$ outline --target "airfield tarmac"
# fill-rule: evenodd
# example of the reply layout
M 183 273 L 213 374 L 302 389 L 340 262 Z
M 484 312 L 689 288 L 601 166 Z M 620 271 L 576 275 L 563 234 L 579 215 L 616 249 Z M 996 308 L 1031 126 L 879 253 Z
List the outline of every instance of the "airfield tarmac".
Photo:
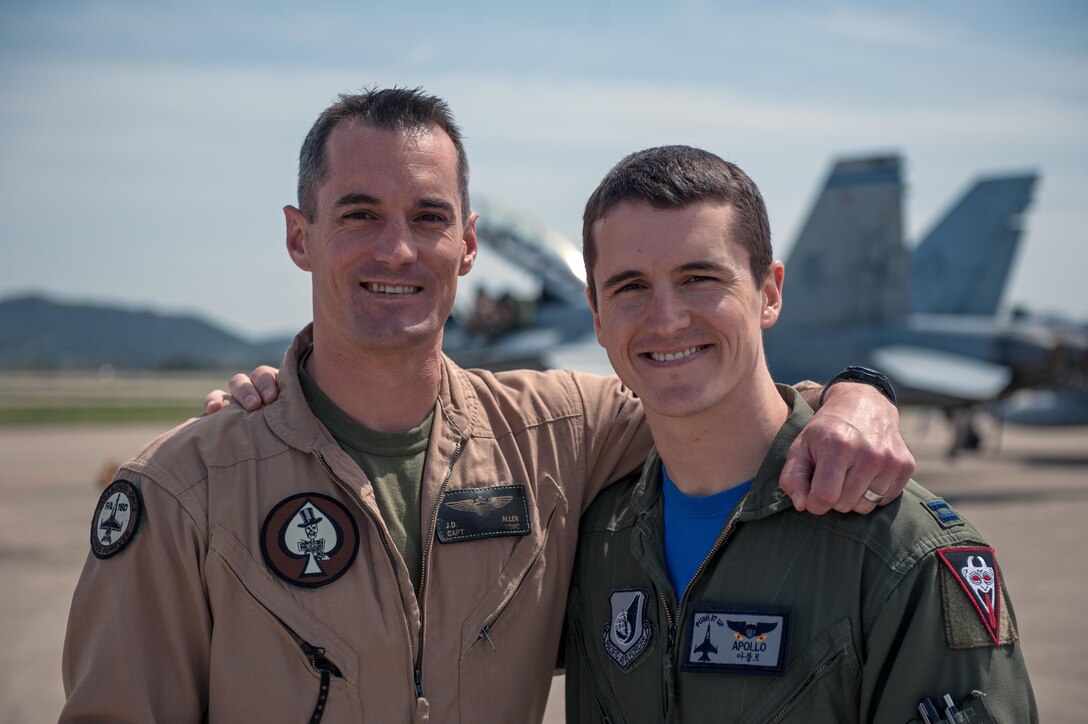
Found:
M 1022 644 L 1032 677 L 1042 722 L 1061 724 L 1085 721 L 1084 682 L 1088 680 L 1088 658 L 1082 650 L 1088 640 L 1088 577 L 1077 572 L 1088 570 L 1088 428 L 1054 429 L 1007 428 L 999 433 L 987 426 L 989 450 L 949 461 L 944 454 L 949 435 L 942 419 L 931 414 L 907 412 L 902 429 L 918 460 L 918 480 L 944 497 L 984 532 L 996 549 L 1007 587 L 1014 597 Z M 130 456 L 169 425 L 131 425 L 0 427 L 0 612 L 0 724 L 55 722 L 63 700 L 59 670 L 64 631 L 72 591 L 87 553 L 90 517 L 99 493 L 97 478 L 105 462 Z M 562 683 L 557 679 L 546 719 L 549 724 L 562 723 Z

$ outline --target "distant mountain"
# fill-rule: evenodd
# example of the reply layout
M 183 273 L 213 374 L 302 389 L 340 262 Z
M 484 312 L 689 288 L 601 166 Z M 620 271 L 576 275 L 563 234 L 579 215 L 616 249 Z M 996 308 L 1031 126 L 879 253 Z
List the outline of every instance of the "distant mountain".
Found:
M 58 302 L 39 296 L 27 296 L 0 301 L 0 369 L 96 369 L 105 364 L 120 369 L 214 369 L 247 370 L 261 363 L 278 364 L 290 338 L 251 343 L 194 316 L 168 315 L 96 305 Z

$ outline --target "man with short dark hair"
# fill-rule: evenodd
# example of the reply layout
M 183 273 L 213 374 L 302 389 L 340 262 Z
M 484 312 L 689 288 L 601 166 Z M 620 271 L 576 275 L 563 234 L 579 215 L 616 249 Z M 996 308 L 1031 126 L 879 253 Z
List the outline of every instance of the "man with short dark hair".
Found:
M 125 466 L 100 500 L 91 523 L 91 552 L 73 599 L 64 652 L 65 721 L 96 719 L 135 721 L 357 721 L 524 722 L 538 720 L 543 712 L 558 648 L 579 516 L 600 489 L 638 467 L 650 447 L 639 401 L 615 379 L 560 372 L 491 373 L 460 369 L 441 354 L 442 329 L 452 307 L 458 277 L 470 271 L 477 253 L 476 214 L 468 212 L 467 167 L 458 131 L 443 101 L 416 90 L 390 89 L 343 97 L 319 119 L 303 147 L 298 207 L 285 207 L 287 253 L 313 280 L 313 321 L 286 353 L 279 379 L 279 402 L 252 414 L 237 406 L 187 423 L 158 439 Z M 816 467 L 833 486 L 811 497 L 865 510 L 862 490 L 898 495 L 911 462 L 894 430 L 896 411 L 865 385 L 837 385 L 809 446 L 799 446 L 799 470 Z M 856 469 L 845 482 L 837 466 Z M 875 442 L 867 444 L 854 422 Z
M 641 398 L 656 445 L 641 473 L 602 491 L 583 518 L 568 607 L 567 718 L 569 722 L 918 722 L 919 705 L 940 703 L 940 721 L 953 721 L 948 704 L 962 712 L 955 721 L 1029 722 L 1038 718 L 1017 635 L 1015 620 L 993 550 L 975 529 L 939 498 L 912 481 L 899 499 L 868 516 L 816 515 L 795 510 L 778 484 L 787 451 L 813 414 L 793 389 L 774 385 L 763 356 L 762 330 L 774 325 L 781 310 L 784 266 L 772 258 L 765 207 L 756 186 L 741 169 L 708 152 L 682 145 L 643 150 L 625 158 L 606 175 L 587 203 L 583 229 L 589 293 L 597 335 L 619 377 Z

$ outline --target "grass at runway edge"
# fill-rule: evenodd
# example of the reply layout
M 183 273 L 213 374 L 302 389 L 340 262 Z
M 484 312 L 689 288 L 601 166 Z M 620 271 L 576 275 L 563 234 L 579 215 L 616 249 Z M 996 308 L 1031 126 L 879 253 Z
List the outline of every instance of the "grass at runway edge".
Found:
M 24 426 L 123 424 L 128 423 L 178 423 L 202 413 L 203 400 L 208 391 L 225 386 L 229 374 L 222 372 L 112 372 L 106 375 L 96 371 L 52 372 L 0 371 L 0 429 Z
M 168 405 L 88 406 L 35 407 L 23 408 L 0 408 L 0 427 L 49 425 L 148 422 L 173 422 L 180 423 L 189 418 L 200 415 L 202 411 L 200 405 Z

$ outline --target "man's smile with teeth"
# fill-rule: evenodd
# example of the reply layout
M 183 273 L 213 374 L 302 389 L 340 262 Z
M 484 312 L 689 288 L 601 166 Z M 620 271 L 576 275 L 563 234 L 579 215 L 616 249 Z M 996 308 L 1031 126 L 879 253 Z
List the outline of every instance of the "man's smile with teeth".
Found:
M 422 287 L 402 285 L 394 285 L 375 283 L 363 283 L 364 288 L 371 292 L 387 294 L 411 294 L 420 291 Z
M 673 361 L 688 357 L 704 348 L 706 346 L 695 346 L 673 353 L 653 352 L 647 354 L 653 361 L 660 362 L 666 362 Z

